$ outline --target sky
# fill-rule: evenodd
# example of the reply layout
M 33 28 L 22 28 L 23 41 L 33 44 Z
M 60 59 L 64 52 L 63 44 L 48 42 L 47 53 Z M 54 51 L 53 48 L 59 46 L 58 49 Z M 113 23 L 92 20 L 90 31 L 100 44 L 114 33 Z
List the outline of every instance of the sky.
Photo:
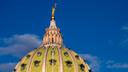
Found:
M 88 61 L 89 64 L 93 71 L 94 72 L 128 72 L 128 1 L 126 0 L 56 0 L 57 5 L 56 10 L 55 17 L 57 25 L 61 30 L 61 32 L 63 36 L 64 41 L 64 45 L 68 48 L 70 48 L 79 54 Z M 51 12 L 51 7 L 53 4 L 53 0 L 0 0 L 0 72 L 13 72 L 11 71 L 14 67 L 21 57 L 22 57 L 33 49 L 39 46 L 40 43 L 42 39 L 45 32 L 45 28 L 49 26 L 50 22 Z

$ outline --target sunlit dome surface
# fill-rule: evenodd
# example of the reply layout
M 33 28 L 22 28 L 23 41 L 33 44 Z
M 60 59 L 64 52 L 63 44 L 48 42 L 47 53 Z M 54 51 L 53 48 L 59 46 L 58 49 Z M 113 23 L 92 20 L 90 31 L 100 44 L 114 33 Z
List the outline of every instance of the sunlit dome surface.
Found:
M 91 72 L 91 71 L 88 65 L 85 60 L 76 53 L 73 51 L 69 49 L 64 47 L 63 45 L 63 41 L 62 36 L 60 32 L 60 30 L 56 25 L 56 23 L 54 19 L 54 13 L 55 9 L 53 6 L 52 12 L 52 16 L 50 24 L 51 25 L 47 28 L 42 41 L 41 45 L 37 48 L 28 53 L 27 55 L 22 58 L 16 66 L 14 70 L 14 72 Z

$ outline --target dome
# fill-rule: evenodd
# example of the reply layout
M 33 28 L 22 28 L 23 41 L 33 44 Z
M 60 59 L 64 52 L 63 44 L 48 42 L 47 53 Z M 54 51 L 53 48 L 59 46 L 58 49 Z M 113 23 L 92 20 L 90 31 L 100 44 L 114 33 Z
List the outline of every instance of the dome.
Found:
M 64 47 L 63 44 L 63 40 L 60 30 L 56 25 L 56 23 L 54 19 L 54 12 L 55 10 L 53 6 L 52 13 L 52 20 L 51 18 L 50 26 L 47 28 L 43 38 L 42 42 L 39 47 L 35 49 L 30 52 L 20 60 L 14 69 L 14 72 L 91 72 L 91 71 L 88 65 L 84 59 L 77 54 L 77 53 L 70 49 Z
M 64 47 L 59 48 L 55 46 L 51 47 L 53 46 L 48 46 L 50 47 L 40 47 L 36 49 L 35 49 L 29 53 L 24 57 L 21 60 L 17 65 L 15 69 L 16 72 L 89 72 L 90 68 L 89 70 L 89 67 L 84 59 L 79 56 L 78 54 L 71 50 L 67 48 L 62 48 Z

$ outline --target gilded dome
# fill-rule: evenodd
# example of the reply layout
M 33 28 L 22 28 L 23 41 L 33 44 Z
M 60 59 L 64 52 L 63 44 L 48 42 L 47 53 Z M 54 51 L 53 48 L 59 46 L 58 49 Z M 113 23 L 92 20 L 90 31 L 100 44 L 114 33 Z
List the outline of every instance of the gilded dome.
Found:
M 77 54 L 77 53 L 70 49 L 64 47 L 63 45 L 63 41 L 62 36 L 60 32 L 60 30 L 61 29 L 57 28 L 54 18 L 54 13 L 55 9 L 53 6 L 52 13 L 52 18 L 50 24 L 51 25 L 47 28 L 43 38 L 43 40 L 40 46 L 37 48 L 28 53 L 27 55 L 22 58 L 16 66 L 14 70 L 14 72 L 89 72 L 91 71 L 88 65 L 84 59 Z
M 21 60 L 17 65 L 15 69 L 15 72 L 89 72 L 90 68 L 89 70 L 89 67 L 84 59 L 79 56 L 78 54 L 71 50 L 67 48 L 62 48 L 64 47 L 59 48 L 55 46 L 52 47 L 52 46 L 47 47 L 43 46 L 41 47 L 40 47 L 34 50 L 29 53 L 24 57 Z

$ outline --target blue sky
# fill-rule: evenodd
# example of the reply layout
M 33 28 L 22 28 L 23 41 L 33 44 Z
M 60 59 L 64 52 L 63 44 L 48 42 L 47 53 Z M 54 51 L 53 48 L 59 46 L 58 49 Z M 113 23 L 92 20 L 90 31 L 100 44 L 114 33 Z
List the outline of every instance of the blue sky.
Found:
M 126 0 L 73 0 L 57 0 L 57 4 L 56 17 L 57 26 L 60 27 L 64 40 L 64 42 L 65 46 L 72 49 L 87 59 L 94 71 L 95 72 L 128 72 L 128 18 L 128 1 Z M 54 0 L 19 0 L 21 1 L 15 0 L 0 0 L 0 68 L 1 72 L 11 72 L 10 69 L 11 70 L 21 57 L 25 55 L 28 52 L 39 45 L 44 33 L 45 28 L 49 26 L 50 19 L 51 13 L 51 8 L 53 1 Z M 8 67 L 8 70 L 6 68 Z

